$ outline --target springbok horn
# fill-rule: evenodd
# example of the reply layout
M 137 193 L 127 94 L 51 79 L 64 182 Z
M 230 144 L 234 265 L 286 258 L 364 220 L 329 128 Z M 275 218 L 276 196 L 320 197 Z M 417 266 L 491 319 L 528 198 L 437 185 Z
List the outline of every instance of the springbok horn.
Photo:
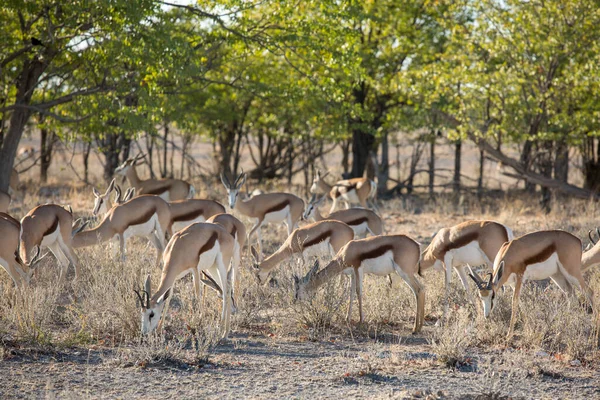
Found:
M 220 176 L 222 182 L 224 186 L 226 186 L 228 188 L 232 187 L 231 186 L 230 182 L 226 175 L 223 173 L 221 173 Z
M 141 307 L 145 307 L 144 300 L 142 296 L 138 290 L 134 289 L 134 293 L 137 295 L 140 302 Z
M 116 185 L 114 188 L 114 189 L 116 193 L 115 203 L 118 204 L 120 204 L 122 200 L 121 195 L 122 195 L 122 191 L 121 190 L 120 185 Z
M 40 246 L 36 246 L 36 252 L 34 256 L 32 258 L 28 265 L 28 267 L 32 267 L 39 259 L 40 251 L 41 251 Z

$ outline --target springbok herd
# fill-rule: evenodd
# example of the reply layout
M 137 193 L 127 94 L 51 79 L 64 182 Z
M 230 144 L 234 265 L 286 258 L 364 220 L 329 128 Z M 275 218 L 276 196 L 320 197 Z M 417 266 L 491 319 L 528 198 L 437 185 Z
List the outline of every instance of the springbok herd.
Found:
M 263 193 L 238 199 L 247 174 L 242 173 L 233 182 L 222 174 L 221 179 L 227 191 L 229 208 L 256 221 L 248 234 L 243 223 L 225 210 L 224 206 L 213 200 L 192 199 L 196 190 L 187 182 L 175 179 L 141 180 L 134 169 L 143 156 L 125 161 L 117 170 L 117 174 L 127 178 L 131 187 L 122 198 L 120 189 L 113 179 L 105 194 L 93 189 L 95 199 L 93 215 L 102 217 L 101 222 L 89 230 L 81 220 L 73 221 L 72 210 L 56 204 L 39 205 L 19 221 L 7 214 L 10 195 L 0 192 L 0 262 L 13 280 L 17 290 L 29 284 L 42 248 L 46 247 L 53 253 L 61 267 L 59 280 L 64 281 L 69 264 L 73 264 L 76 280 L 79 275 L 78 260 L 74 249 L 111 241 L 117 244 L 121 260 L 125 260 L 127 239 L 134 236 L 146 237 L 157 250 L 157 265 L 163 267 L 161 281 L 156 291 L 152 293 L 149 275 L 142 291 L 135 291 L 141 304 L 142 333 L 147 334 L 160 325 L 167 301 L 175 281 L 188 274 L 192 274 L 196 296 L 200 296 L 204 284 L 218 292 L 223 302 L 220 327 L 222 338 L 228 337 L 230 314 L 236 310 L 236 284 L 243 248 L 256 232 L 258 251 L 249 244 L 258 281 L 267 283 L 269 272 L 283 261 L 296 255 L 306 266 L 315 256 L 332 258 L 322 269 L 317 261 L 304 278 L 294 277 L 296 300 L 307 300 L 324 284 L 342 273 L 351 278 L 350 301 L 347 318 L 351 317 L 354 295 L 358 297 L 360 321 L 363 320 L 362 298 L 364 273 L 388 277 L 392 283 L 400 278 L 410 287 L 416 299 L 416 314 L 413 333 L 420 332 L 424 318 L 425 289 L 417 276 L 427 269 L 445 270 L 445 317 L 448 307 L 448 298 L 452 269 L 456 270 L 464 288 L 468 290 L 467 274 L 476 284 L 483 307 L 484 316 L 488 318 L 496 303 L 498 291 L 507 283 L 514 287 L 509 336 L 513 333 L 520 291 L 524 281 L 551 278 L 564 293 L 573 293 L 573 284 L 581 288 L 590 309 L 592 305 L 592 293 L 581 272 L 600 263 L 600 248 L 589 234 L 592 245 L 584 253 L 581 240 L 568 232 L 555 230 L 533 232 L 515 239 L 510 228 L 497 222 L 484 220 L 468 221 L 439 231 L 423 251 L 415 240 L 403 234 L 385 235 L 382 219 L 367 207 L 375 208 L 375 183 L 365 178 L 342 180 L 330 186 L 323 180 L 324 176 L 317 172 L 311 188 L 313 195 L 307 206 L 301 198 L 289 193 Z M 279 249 L 265 259 L 262 255 L 261 228 L 265 223 L 282 223 L 287 226 L 288 236 Z M 328 196 L 334 202 L 327 216 L 323 216 L 318 209 Z M 485 266 L 491 271 L 484 280 L 469 266 Z M 335 211 L 338 201 L 345 201 L 347 210 Z M 298 228 L 300 219 L 316 221 Z M 110 202 L 114 190 L 116 194 L 115 203 Z M 351 204 L 361 204 L 356 208 L 349 208 Z

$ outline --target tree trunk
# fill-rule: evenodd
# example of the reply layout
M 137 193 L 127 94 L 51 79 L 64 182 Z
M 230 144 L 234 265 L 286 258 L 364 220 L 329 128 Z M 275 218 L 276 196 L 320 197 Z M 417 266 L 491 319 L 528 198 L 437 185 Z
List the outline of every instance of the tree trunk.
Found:
M 531 166 L 532 156 L 532 151 L 534 142 L 528 139 L 525 143 L 521 154 L 520 161 L 523 166 L 526 170 L 530 170 Z M 525 191 L 531 193 L 535 193 L 535 185 L 529 181 L 525 181 Z
M 167 161 L 168 147 L 168 142 L 169 126 L 167 122 L 164 123 L 163 140 L 163 158 L 162 167 L 160 172 L 163 179 L 167 177 L 168 167 Z
M 554 166 L 554 177 L 559 180 L 563 182 L 568 182 L 569 155 L 569 147 L 564 138 L 556 142 L 556 154 Z
M 455 144 L 454 170 L 453 183 L 453 190 L 455 194 L 460 194 L 461 184 L 460 180 L 461 178 L 461 157 L 462 141 L 458 140 Z
M 387 188 L 387 182 L 389 178 L 390 169 L 389 166 L 389 134 L 386 130 L 383 135 L 381 143 L 381 162 L 379 166 L 379 170 L 377 175 L 378 181 L 378 192 L 383 193 Z
M 52 159 L 53 148 L 56 138 L 55 132 L 51 132 L 46 128 L 41 129 L 40 152 L 40 180 L 43 184 L 47 182 L 48 172 Z
M 435 148 L 436 136 L 434 131 L 430 140 L 430 144 L 429 167 L 429 194 L 430 198 L 434 198 L 434 193 L 435 171 Z
M 349 140 L 346 140 L 342 141 L 341 145 L 342 153 L 342 162 L 343 174 L 344 178 L 350 177 L 349 176 L 349 169 L 350 171 L 349 162 L 349 157 L 351 140 L 347 139 Z
M 551 179 L 553 170 L 552 156 L 553 152 L 553 141 L 547 140 L 541 143 L 543 153 L 540 160 L 540 170 L 543 176 Z M 540 203 L 543 210 L 548 214 L 551 210 L 551 191 L 549 187 L 543 186 L 541 190 L 541 196 Z
M 484 169 L 485 163 L 485 152 L 482 147 L 481 149 L 480 147 L 479 153 L 480 153 L 479 174 L 477 184 L 477 194 L 480 200 L 483 193 Z
M 84 181 L 89 184 L 89 157 L 91 150 L 91 142 L 87 142 L 85 145 L 85 149 L 83 154 L 84 174 Z

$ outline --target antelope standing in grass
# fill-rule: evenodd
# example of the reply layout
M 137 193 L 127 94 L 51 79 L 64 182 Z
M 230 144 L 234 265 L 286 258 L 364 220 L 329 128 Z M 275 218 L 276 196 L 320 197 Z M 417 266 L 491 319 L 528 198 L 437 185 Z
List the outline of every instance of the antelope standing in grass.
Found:
M 29 272 L 35 263 L 39 258 L 40 248 L 36 247 L 36 254 L 30 260 L 28 264 L 23 263 L 19 255 L 19 238 L 21 225 L 19 221 L 7 214 L 0 212 L 0 236 L 2 239 L 0 242 L 0 264 L 10 276 L 17 288 L 28 285 L 30 278 Z
M 197 222 L 204 222 L 209 218 L 217 214 L 225 213 L 225 207 L 218 202 L 213 200 L 201 199 L 188 199 L 186 200 L 171 201 L 170 204 L 173 223 L 172 228 L 174 232 L 179 231 L 191 224 Z
M 581 270 L 584 271 L 589 268 L 594 267 L 600 264 L 600 244 L 598 244 L 598 240 L 594 241 L 592 234 L 592 230 L 590 230 L 588 234 L 591 243 L 587 249 L 583 252 L 581 264 Z M 600 239 L 600 229 L 596 227 L 596 233 Z
M 479 266 L 485 264 L 491 269 L 493 261 L 503 243 L 513 239 L 514 235 L 508 227 L 494 221 L 475 220 L 462 223 L 449 228 L 443 228 L 435 235 L 432 241 L 422 253 L 419 262 L 419 274 L 430 268 L 437 270 L 445 270 L 445 293 L 444 318 L 448 309 L 448 300 L 452 271 L 455 269 L 465 290 L 469 292 L 466 265 Z
M 592 304 L 592 292 L 585 281 L 582 274 L 582 245 L 580 239 L 567 232 L 558 230 L 532 232 L 503 244 L 494 260 L 494 272 L 489 274 L 487 282 L 471 270 L 470 276 L 475 282 L 479 290 L 479 296 L 483 306 L 484 315 L 487 319 L 497 302 L 498 290 L 506 283 L 514 284 L 514 289 L 512 301 L 512 309 L 508 337 L 512 336 L 518 312 L 518 304 L 521 290 L 523 283 L 529 280 L 541 280 L 549 278 L 564 292 L 568 294 L 573 294 L 573 285 L 579 286 L 591 306 Z
M 116 174 L 123 176 L 127 178 L 131 187 L 135 188 L 138 195 L 150 194 L 159 196 L 166 201 L 171 201 L 189 199 L 194 197 L 195 193 L 195 188 L 186 181 L 175 179 L 153 179 L 141 180 L 138 175 L 136 170 L 136 166 L 139 161 L 144 158 L 144 154 L 140 154 L 134 158 L 127 160 L 115 170 Z
M 288 230 L 288 236 L 296 228 L 304 209 L 304 201 L 297 196 L 287 193 L 273 193 L 259 194 L 247 200 L 238 199 L 240 190 L 246 180 L 247 175 L 242 172 L 232 184 L 224 174 L 221 174 L 221 181 L 227 190 L 228 196 L 229 208 L 237 210 L 242 214 L 250 218 L 257 220 L 247 236 L 249 244 L 253 232 L 257 233 L 259 248 L 259 252 L 262 256 L 262 251 L 261 226 L 266 223 L 279 223 L 284 222 Z
M 383 234 L 383 223 L 380 217 L 374 212 L 364 208 L 353 208 L 337 211 L 332 213 L 326 217 L 322 216 L 318 209 L 325 199 L 326 195 L 318 198 L 313 194 L 302 217 L 306 220 L 314 219 L 315 221 L 330 220 L 337 220 L 345 223 L 353 229 L 356 237 L 361 238 L 366 237 L 367 233 L 375 236 Z
M 317 273 L 318 263 L 302 280 L 294 276 L 296 300 L 304 300 L 312 297 L 317 289 L 328 281 L 342 273 L 351 275 L 352 281 L 347 319 L 350 321 L 355 290 L 358 298 L 360 321 L 364 322 L 362 299 L 364 274 L 372 274 L 380 276 L 400 276 L 410 288 L 415 296 L 416 302 L 416 314 L 413 333 L 419 332 L 423 324 L 425 296 L 423 287 L 416 277 L 418 271 L 419 245 L 416 241 L 404 235 L 385 235 L 350 241 L 340 250 L 332 261 L 325 267 Z
M 61 283 L 66 278 L 69 262 L 73 265 L 75 272 L 75 281 L 79 276 L 78 260 L 73 250 L 73 240 L 72 236 L 74 230 L 72 213 L 66 210 L 61 206 L 53 204 L 47 204 L 36 207 L 29 212 L 21 221 L 19 240 L 19 250 L 22 263 L 26 265 L 33 265 L 33 261 L 39 254 L 41 247 L 48 247 L 62 266 L 59 279 Z M 28 273 L 30 278 L 33 273 L 33 269 L 29 269 Z
M 169 204 L 160 197 L 153 195 L 143 195 L 134 198 L 122 204 L 112 207 L 105 215 L 99 225 L 92 229 L 80 232 L 73 237 L 73 246 L 77 248 L 91 246 L 111 240 L 118 240 L 122 259 L 125 260 L 125 243 L 129 237 L 140 236 L 148 238 L 157 250 L 157 264 L 160 264 L 161 256 L 165 243 L 165 231 L 170 234 L 171 214 Z
M 367 208 L 368 204 L 371 203 L 372 208 L 377 209 L 375 202 L 375 198 L 377 190 L 375 182 L 367 178 L 356 178 L 341 180 L 332 185 L 327 184 L 323 179 L 327 174 L 321 175 L 319 170 L 317 170 L 310 191 L 311 193 L 316 194 L 319 192 L 326 194 L 332 199 L 333 203 L 329 212 L 331 214 L 336 208 L 339 200 L 343 200 L 346 204 L 346 208 L 350 208 L 350 204 L 360 204 L 363 208 Z
M 346 244 L 354 238 L 354 232 L 347 224 L 337 221 L 329 220 L 318 222 L 296 229 L 292 233 L 280 247 L 276 252 L 259 263 L 255 263 L 255 268 L 258 270 L 257 275 L 260 283 L 266 283 L 269 272 L 275 268 L 283 261 L 295 255 L 300 255 L 305 263 L 311 257 L 331 254 L 335 254 Z M 252 247 L 253 256 L 258 260 L 258 255 Z
M 6 213 L 8 210 L 11 200 L 11 196 L 7 193 L 0 191 L 0 212 Z
M 221 330 L 223 338 L 227 338 L 229 331 L 229 321 L 231 309 L 228 303 L 230 296 L 227 275 L 227 270 L 232 260 L 234 249 L 234 239 L 221 225 L 210 223 L 195 223 L 174 234 L 167 245 L 163 257 L 164 266 L 162 271 L 161 282 L 156 292 L 152 294 L 149 275 L 146 281 L 144 293 L 136 292 L 142 305 L 142 333 L 147 334 L 156 329 L 165 311 L 165 303 L 170 294 L 175 281 L 192 272 L 196 294 L 200 297 L 200 274 L 205 270 L 215 279 L 215 283 L 221 289 L 222 299 Z

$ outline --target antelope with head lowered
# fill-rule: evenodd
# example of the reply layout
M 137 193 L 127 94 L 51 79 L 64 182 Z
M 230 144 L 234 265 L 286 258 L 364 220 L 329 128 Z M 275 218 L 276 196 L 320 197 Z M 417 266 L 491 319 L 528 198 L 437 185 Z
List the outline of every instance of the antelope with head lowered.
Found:
M 189 199 L 185 200 L 171 201 L 169 204 L 171 209 L 172 219 L 172 228 L 174 232 L 180 231 L 192 223 L 200 222 L 204 222 L 212 216 L 226 212 L 225 207 L 217 201 L 205 199 Z
M 248 235 L 248 242 L 255 231 L 258 237 L 259 252 L 262 256 L 262 243 L 260 231 L 261 226 L 266 223 L 279 223 L 284 222 L 288 230 L 288 236 L 296 228 L 304 209 L 304 201 L 297 196 L 287 193 L 269 193 L 256 195 L 247 200 L 238 199 L 240 190 L 246 180 L 247 175 L 242 172 L 235 180 L 233 185 L 224 174 L 221 174 L 221 181 L 227 190 L 230 209 L 238 210 L 241 214 L 257 220 Z
M 77 233 L 73 239 L 73 246 L 77 248 L 91 246 L 111 240 L 118 240 L 122 259 L 125 259 L 125 243 L 129 237 L 138 236 L 147 237 L 157 250 L 157 264 L 160 264 L 161 256 L 165 242 L 165 232 L 170 234 L 171 214 L 169 204 L 160 197 L 153 195 L 143 195 L 134 198 L 122 204 L 112 207 L 105 215 L 99 225 L 92 229 Z
M 346 224 L 338 221 L 330 220 L 313 223 L 295 230 L 291 234 L 275 253 L 258 263 L 258 255 L 253 247 L 252 250 L 255 259 L 255 265 L 259 282 L 266 283 L 269 272 L 279 265 L 283 261 L 295 255 L 300 255 L 305 263 L 310 257 L 331 254 L 335 254 L 346 244 L 354 238 L 354 231 Z
M 227 270 L 232 260 L 235 240 L 222 226 L 211 223 L 195 223 L 174 234 L 167 245 L 163 255 L 164 266 L 162 272 L 160 285 L 155 293 L 151 292 L 150 276 L 147 278 L 143 295 L 136 291 L 142 306 L 142 334 L 148 334 L 157 328 L 161 319 L 166 312 L 165 305 L 175 281 L 192 272 L 196 294 L 200 296 L 200 274 L 205 270 L 216 280 L 213 284 L 220 288 L 222 296 L 221 331 L 223 339 L 228 336 L 229 330 L 230 306 L 228 300 L 230 296 L 227 274 Z
M 415 276 L 417 272 L 419 256 L 419 243 L 404 235 L 385 235 L 350 241 L 338 252 L 333 260 L 321 270 L 317 272 L 318 264 L 302 279 L 295 277 L 295 295 L 297 300 L 305 300 L 314 295 L 315 291 L 326 282 L 342 273 L 351 275 L 352 281 L 347 319 L 350 321 L 355 290 L 358 298 L 360 321 L 364 320 L 362 303 L 363 283 L 364 274 L 372 274 L 380 276 L 391 276 L 394 281 L 399 277 L 409 286 L 416 298 L 416 315 L 413 333 L 419 332 L 423 326 L 425 297 L 424 288 Z
M 343 200 L 346 204 L 347 208 L 350 208 L 350 204 L 359 204 L 364 208 L 368 208 L 369 202 L 373 209 L 377 210 L 375 199 L 377 188 L 375 182 L 367 178 L 356 178 L 341 180 L 332 185 L 327 184 L 323 179 L 328 173 L 321 175 L 319 170 L 316 171 L 310 191 L 312 194 L 323 193 L 327 195 L 332 199 L 333 203 L 329 212 L 331 214 L 336 209 L 338 200 Z
M 76 280 L 79 276 L 78 260 L 73 250 L 72 236 L 84 228 L 85 224 L 76 230 L 73 224 L 72 213 L 61 206 L 53 204 L 45 204 L 32 209 L 20 222 L 19 251 L 22 265 L 33 266 L 33 260 L 38 257 L 41 247 L 48 247 L 62 266 L 59 279 L 61 283 L 65 279 L 69 263 L 73 264 Z M 29 268 L 27 281 L 31 278 L 34 268 Z
M 445 270 L 445 291 L 444 318 L 448 309 L 448 298 L 452 273 L 454 268 L 460 278 L 464 288 L 468 293 L 467 265 L 474 266 L 487 265 L 491 269 L 492 263 L 503 243 L 513 239 L 513 233 L 508 227 L 493 221 L 475 220 L 462 223 L 449 228 L 444 228 L 437 232 L 432 241 L 422 253 L 419 262 L 419 274 L 430 268 L 437 270 Z
M 517 316 L 519 297 L 523 283 L 529 280 L 541 280 L 549 278 L 564 292 L 568 294 L 573 293 L 572 285 L 580 286 L 589 304 L 592 305 L 592 292 L 585 281 L 582 274 L 582 247 L 580 239 L 567 232 L 558 230 L 533 232 L 512 240 L 502 245 L 494 261 L 494 272 L 489 274 L 487 282 L 471 270 L 470 276 L 475 282 L 479 290 L 479 294 L 483 307 L 484 316 L 488 318 L 497 301 L 498 290 L 506 283 L 514 284 L 511 319 L 509 328 L 508 337 L 512 336 Z
M 318 209 L 325 199 L 326 195 L 318 198 L 313 194 L 302 217 L 306 220 L 314 219 L 315 221 L 330 220 L 337 220 L 345 223 L 353 229 L 356 237 L 361 238 L 366 237 L 367 233 L 375 236 L 383 234 L 383 223 L 380 217 L 373 211 L 363 208 L 353 208 L 337 211 L 332 213 L 325 218 L 321 215 Z
M 195 191 L 194 187 L 185 181 L 176 179 L 153 179 L 141 180 L 138 175 L 136 170 L 136 166 L 139 161 L 144 158 L 144 154 L 138 154 L 135 158 L 131 158 L 127 160 L 115 170 L 116 174 L 123 176 L 127 178 L 131 187 L 135 188 L 138 195 L 150 194 L 159 196 L 166 201 L 172 201 L 193 198 Z
M 29 273 L 35 263 L 39 258 L 40 250 L 39 246 L 35 249 L 36 253 L 26 265 L 19 256 L 19 238 L 21 225 L 19 221 L 7 214 L 0 212 L 0 236 L 2 239 L 0 242 L 0 265 L 4 268 L 11 278 L 17 288 L 28 285 L 31 277 Z

